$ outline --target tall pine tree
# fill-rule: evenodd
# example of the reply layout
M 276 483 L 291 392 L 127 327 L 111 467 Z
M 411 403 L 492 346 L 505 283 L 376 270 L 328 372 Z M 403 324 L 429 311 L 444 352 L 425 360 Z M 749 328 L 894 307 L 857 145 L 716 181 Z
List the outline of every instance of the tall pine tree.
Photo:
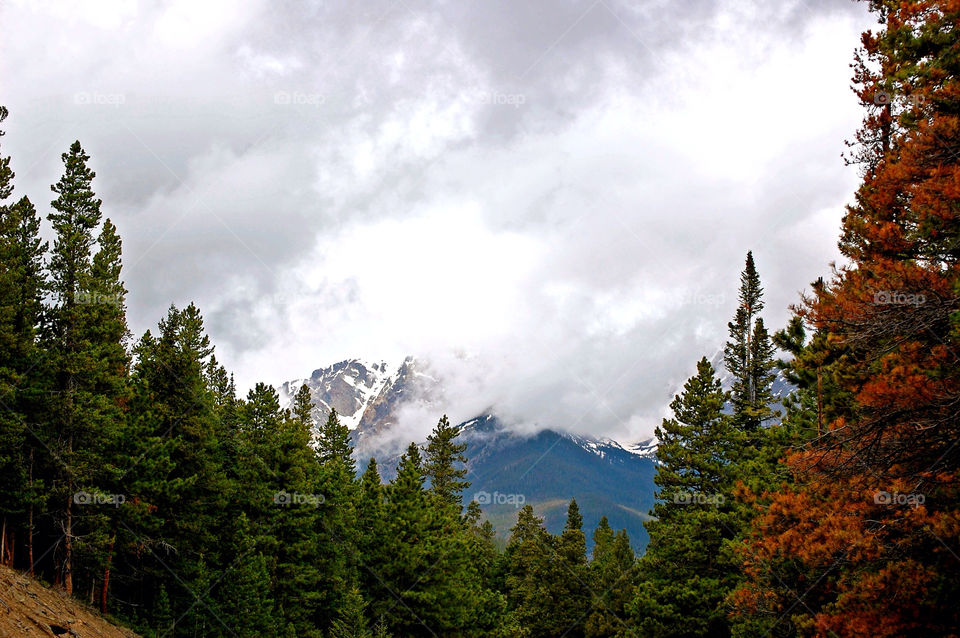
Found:
M 732 464 L 739 451 L 738 438 L 729 416 L 723 412 L 727 397 L 708 360 L 704 357 L 697 365 L 697 374 L 686 381 L 682 393 L 671 402 L 673 418 L 665 419 L 656 432 L 659 445 L 656 453 L 658 464 L 655 480 L 658 500 L 652 513 L 655 518 L 645 524 L 650 536 L 648 547 L 638 566 L 640 578 L 636 597 L 629 607 L 639 635 L 655 637 L 688 636 L 727 636 L 730 632 L 724 606 L 724 598 L 736 583 L 736 565 L 732 545 L 738 530 L 731 512 L 733 479 Z

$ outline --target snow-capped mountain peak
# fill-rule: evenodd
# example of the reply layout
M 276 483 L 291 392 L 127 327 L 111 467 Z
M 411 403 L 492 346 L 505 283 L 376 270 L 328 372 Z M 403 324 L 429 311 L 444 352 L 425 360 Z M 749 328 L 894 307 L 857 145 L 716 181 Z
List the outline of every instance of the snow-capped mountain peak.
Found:
M 400 364 L 393 364 L 383 361 L 375 362 L 358 359 L 349 359 L 314 371 L 309 378 L 289 381 L 282 384 L 279 391 L 281 403 L 285 408 L 290 406 L 296 393 L 304 383 L 309 387 L 314 408 L 314 422 L 318 423 L 326 419 L 332 409 L 336 409 L 342 423 L 352 430 L 358 427 L 364 414 L 373 401 L 395 380 L 400 369 L 408 360 Z

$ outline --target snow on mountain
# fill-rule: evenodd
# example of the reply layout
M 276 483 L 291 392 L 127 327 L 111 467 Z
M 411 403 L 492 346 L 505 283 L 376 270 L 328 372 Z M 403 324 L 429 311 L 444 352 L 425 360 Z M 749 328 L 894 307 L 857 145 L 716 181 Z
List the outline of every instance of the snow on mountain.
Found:
M 288 407 L 292 404 L 293 398 L 302 385 L 306 384 L 310 391 L 314 408 L 312 416 L 315 424 L 325 421 L 332 409 L 336 409 L 342 423 L 353 429 L 357 428 L 368 408 L 383 394 L 385 389 L 395 382 L 398 374 L 407 361 L 397 365 L 391 364 L 384 361 L 372 362 L 359 359 L 350 359 L 314 371 L 309 378 L 292 380 L 282 384 L 279 393 L 282 407 Z
M 313 421 L 316 426 L 326 420 L 332 409 L 336 409 L 341 421 L 352 430 L 356 447 L 365 454 L 374 449 L 377 435 L 383 433 L 396 423 L 398 411 L 407 401 L 420 401 L 429 403 L 441 393 L 440 381 L 430 374 L 426 364 L 408 356 L 402 363 L 395 364 L 354 359 L 345 360 L 315 371 L 307 378 L 296 379 L 283 383 L 279 390 L 282 407 L 290 407 L 297 391 L 304 383 L 309 388 L 313 405 Z M 558 430 L 559 435 L 601 459 L 618 458 L 624 453 L 650 457 L 655 445 L 650 440 L 642 442 L 638 448 L 623 445 L 611 439 L 564 433 Z M 466 430 L 483 429 L 483 422 L 492 417 L 483 416 L 463 425 Z
M 372 440 L 395 424 L 400 407 L 408 402 L 417 401 L 429 402 L 440 393 L 440 381 L 426 371 L 426 365 L 408 356 L 401 363 L 374 362 L 357 359 L 346 360 L 314 371 L 309 378 L 290 381 L 282 384 L 279 391 L 282 407 L 290 407 L 296 393 L 304 383 L 309 388 L 313 405 L 312 417 L 315 426 L 325 421 L 334 408 L 337 412 L 341 422 L 351 429 L 357 450 L 366 448 L 363 444 Z
M 625 448 L 632 453 L 645 458 L 653 459 L 657 450 L 658 442 L 655 437 L 646 439 L 625 445 Z

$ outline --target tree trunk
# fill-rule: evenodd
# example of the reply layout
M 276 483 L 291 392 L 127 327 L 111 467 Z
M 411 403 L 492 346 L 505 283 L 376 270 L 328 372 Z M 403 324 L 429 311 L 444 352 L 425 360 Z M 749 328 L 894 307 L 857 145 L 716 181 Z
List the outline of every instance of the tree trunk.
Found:
M 115 540 L 115 535 L 111 537 L 111 538 L 108 548 L 106 563 L 103 575 L 100 602 L 100 610 L 102 614 L 106 614 L 107 608 L 107 604 L 108 590 L 112 558 Z
M 34 450 L 31 446 L 29 457 L 30 459 L 29 470 L 30 502 L 28 509 L 27 549 L 28 553 L 29 573 L 32 578 L 35 575 L 34 570 L 34 547 L 33 543 L 34 535 L 34 515 L 33 492 L 33 476 L 34 454 Z
M 68 491 L 66 509 L 65 525 L 64 529 L 65 535 L 65 550 L 64 573 L 64 588 L 67 594 L 73 594 L 72 563 L 72 520 L 73 484 L 71 479 L 68 483 Z
M 818 366 L 817 373 L 817 425 L 818 429 L 817 431 L 818 439 L 822 434 L 823 405 L 822 390 L 822 374 L 820 369 Z

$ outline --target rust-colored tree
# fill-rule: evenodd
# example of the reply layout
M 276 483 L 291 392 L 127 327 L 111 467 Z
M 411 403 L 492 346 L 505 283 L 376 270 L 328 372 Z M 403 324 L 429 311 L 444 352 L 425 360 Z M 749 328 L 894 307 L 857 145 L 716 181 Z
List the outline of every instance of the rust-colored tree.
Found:
M 786 456 L 794 482 L 764 500 L 743 555 L 747 582 L 731 598 L 746 634 L 758 629 L 773 635 L 862 636 L 958 636 L 960 623 L 960 500 L 960 275 L 960 0 L 870 1 L 881 27 L 865 33 L 853 66 L 855 88 L 867 111 L 849 160 L 862 166 L 863 182 L 844 219 L 840 248 L 850 263 L 835 270 L 830 281 L 817 283 L 796 314 L 815 334 L 792 364 L 809 399 L 797 409 L 817 410 L 810 422 L 823 423 L 822 431 Z

